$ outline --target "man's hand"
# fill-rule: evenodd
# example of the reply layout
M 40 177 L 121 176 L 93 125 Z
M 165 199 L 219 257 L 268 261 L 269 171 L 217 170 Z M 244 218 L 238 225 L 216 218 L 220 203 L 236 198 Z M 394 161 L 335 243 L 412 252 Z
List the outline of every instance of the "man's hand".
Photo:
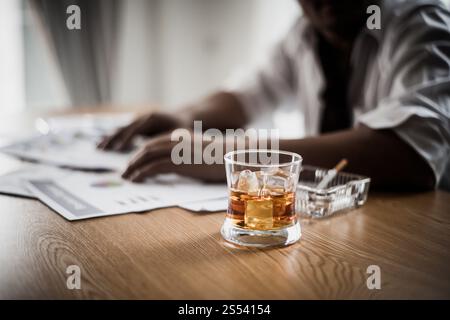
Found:
M 130 148 L 133 138 L 139 135 L 144 135 L 151 136 L 166 132 L 178 128 L 185 127 L 188 125 L 181 116 L 177 116 L 166 113 L 150 113 L 152 114 L 145 115 L 138 118 L 130 124 L 117 130 L 113 135 L 106 137 L 98 144 L 98 148 L 104 150 L 109 150 L 122 151 Z
M 136 182 L 142 182 L 147 178 L 162 173 L 175 173 L 209 182 L 217 182 L 225 180 L 225 170 L 223 164 L 181 164 L 177 165 L 173 162 L 171 157 L 172 149 L 179 141 L 171 141 L 171 134 L 167 133 L 150 139 L 135 155 L 131 160 L 127 168 L 122 175 L 123 178 Z M 191 146 L 191 159 L 194 159 L 193 151 L 195 147 Z M 219 148 L 225 149 L 225 144 L 221 142 Z M 195 141 L 192 137 L 191 141 Z

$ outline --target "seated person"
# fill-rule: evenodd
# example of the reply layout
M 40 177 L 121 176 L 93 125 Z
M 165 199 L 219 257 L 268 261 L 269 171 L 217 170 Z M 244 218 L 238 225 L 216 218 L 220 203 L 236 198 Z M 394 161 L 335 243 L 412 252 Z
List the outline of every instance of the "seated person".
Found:
M 258 115 L 269 113 L 285 99 L 291 99 L 304 114 L 306 137 L 302 139 L 280 139 L 279 149 L 298 153 L 304 157 L 304 163 L 331 168 L 342 158 L 348 159 L 347 171 L 370 176 L 374 187 L 394 189 L 431 189 L 449 180 L 450 102 L 450 14 L 439 2 L 430 0 L 420 1 L 383 0 L 374 2 L 381 8 L 381 29 L 370 29 L 365 25 L 369 15 L 365 10 L 375 1 L 356 0 L 299 0 L 304 12 L 282 41 L 275 47 L 266 64 L 239 84 L 214 93 L 203 100 L 193 104 L 176 113 L 154 113 L 143 116 L 100 143 L 99 147 L 103 149 L 121 150 L 127 147 L 135 135 L 153 136 L 131 161 L 123 176 L 133 181 L 143 181 L 146 177 L 163 172 L 174 172 L 210 181 L 219 181 L 225 179 L 224 165 L 174 165 L 171 160 L 171 148 L 177 143 L 170 140 L 170 132 L 177 128 L 191 128 L 194 120 L 201 120 L 203 129 L 214 128 L 221 130 L 244 127 Z

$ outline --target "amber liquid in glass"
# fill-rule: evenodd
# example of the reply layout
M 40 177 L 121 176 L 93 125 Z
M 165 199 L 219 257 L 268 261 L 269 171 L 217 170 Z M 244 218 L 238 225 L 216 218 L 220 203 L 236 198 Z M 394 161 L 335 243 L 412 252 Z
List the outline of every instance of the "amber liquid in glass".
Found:
M 257 230 L 267 230 L 283 228 L 296 224 L 297 219 L 295 212 L 295 192 L 283 192 L 280 190 L 270 189 L 262 195 L 261 193 L 249 193 L 231 189 L 229 199 L 229 204 L 226 218 L 230 219 L 235 226 L 242 228 Z

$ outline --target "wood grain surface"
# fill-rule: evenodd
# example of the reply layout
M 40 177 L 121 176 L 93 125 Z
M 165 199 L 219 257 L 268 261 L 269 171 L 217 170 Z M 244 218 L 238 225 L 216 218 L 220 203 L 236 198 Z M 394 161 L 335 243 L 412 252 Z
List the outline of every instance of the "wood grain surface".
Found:
M 402 193 L 394 194 L 370 193 L 368 202 L 361 208 L 321 220 L 301 219 L 303 235 L 301 241 L 287 248 L 266 250 L 235 248 L 222 240 L 219 232 L 225 213 L 193 213 L 177 208 L 169 208 L 146 213 L 107 217 L 74 222 L 69 222 L 36 200 L 0 195 L 0 299 L 7 299 L 294 299 L 388 299 L 397 298 L 450 299 L 450 193 L 437 191 L 422 193 Z M 81 290 L 68 290 L 66 284 L 66 267 L 74 264 L 81 267 Z M 365 272 L 370 264 L 381 267 L 381 290 L 369 290 L 365 284 L 369 275 Z M 0 165 L 2 172 L 17 165 L 14 161 L 1 155 Z
M 75 222 L 67 221 L 37 201 L 0 195 L 0 298 L 7 299 L 25 298 L 30 299 L 102 298 L 111 299 L 288 299 L 341 298 L 345 299 L 380 298 L 450 298 L 450 217 L 448 207 L 450 195 L 444 192 L 430 192 L 419 194 L 371 194 L 368 203 L 359 209 L 322 220 L 302 220 L 303 236 L 300 242 L 287 248 L 264 250 L 234 248 L 222 241 L 219 231 L 225 213 L 193 213 L 177 208 L 164 209 L 147 213 L 108 217 Z M 81 266 L 82 290 L 68 290 L 66 286 L 66 267 L 73 264 Z M 373 263 L 381 268 L 382 289 L 370 291 L 366 285 L 366 268 Z

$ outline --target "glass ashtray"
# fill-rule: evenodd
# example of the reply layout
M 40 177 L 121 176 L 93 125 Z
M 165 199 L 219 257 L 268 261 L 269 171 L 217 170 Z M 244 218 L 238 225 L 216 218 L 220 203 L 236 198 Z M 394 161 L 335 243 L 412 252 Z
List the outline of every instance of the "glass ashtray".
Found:
M 308 166 L 303 166 L 300 175 L 296 195 L 296 211 L 299 216 L 319 218 L 329 216 L 337 212 L 354 208 L 361 206 L 366 202 L 370 183 L 370 178 L 363 176 L 342 172 L 338 172 L 334 178 L 330 182 L 326 188 L 318 190 L 317 186 L 322 179 L 327 174 L 328 170 L 323 168 Z

